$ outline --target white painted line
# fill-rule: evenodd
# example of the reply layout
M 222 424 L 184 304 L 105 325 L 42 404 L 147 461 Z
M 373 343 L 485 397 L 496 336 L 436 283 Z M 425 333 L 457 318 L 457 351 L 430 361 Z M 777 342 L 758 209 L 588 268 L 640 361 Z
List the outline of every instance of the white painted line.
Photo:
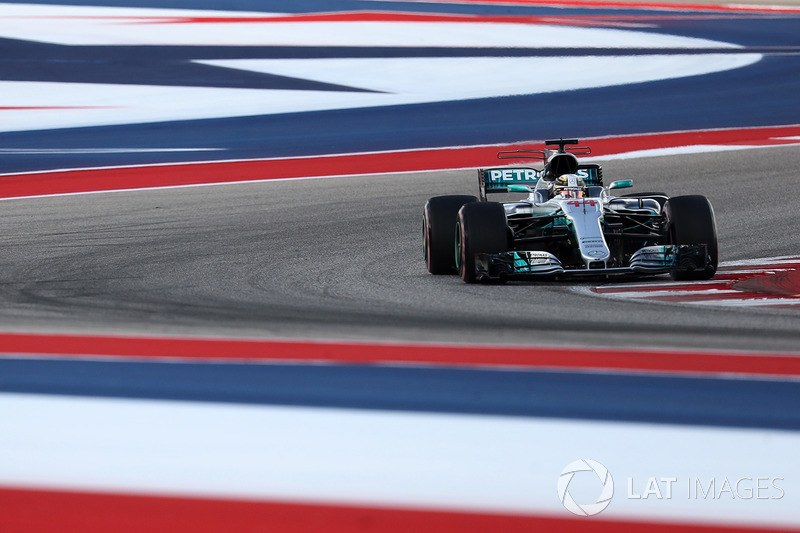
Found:
M 9 155 L 49 155 L 72 154 L 106 154 L 129 153 L 157 153 L 190 152 L 225 151 L 228 148 L 77 148 L 73 149 L 57 148 L 0 148 L 0 154 Z
M 656 288 L 676 286 L 683 286 L 688 284 L 695 285 L 712 285 L 722 283 L 718 280 L 705 280 L 703 281 L 693 281 L 689 282 L 683 281 L 668 281 L 654 282 L 635 284 L 624 284 L 604 285 L 597 287 L 600 289 L 606 290 L 638 288 Z
M 784 272 L 797 270 L 793 268 L 769 268 L 769 264 L 765 264 L 764 268 L 758 269 L 747 269 L 745 268 L 740 270 L 736 269 L 728 270 L 724 270 L 718 271 L 718 274 L 729 275 L 757 274 L 768 274 L 780 272 Z
M 615 496 L 602 518 L 643 518 L 649 520 L 799 525 L 800 462 L 791 460 L 800 448 L 799 432 L 512 417 L 394 412 L 13 394 L 0 394 L 0 410 L 3 414 L 3 437 L 0 441 L 0 486 L 112 491 L 307 502 L 543 514 L 568 517 L 557 496 L 557 481 L 563 468 L 577 459 L 590 458 L 607 466 L 615 481 Z M 759 478 L 780 479 L 762 495 L 767 499 L 722 497 L 692 498 L 685 494 L 696 478 L 706 487 L 715 478 L 718 492 L 724 480 L 750 479 L 748 487 Z M 673 498 L 628 498 L 629 487 L 641 494 L 650 477 L 677 477 Z
M 734 44 L 699 38 L 602 28 L 572 27 L 561 24 L 531 24 L 471 21 L 467 19 L 461 22 L 333 21 L 276 20 L 270 21 L 242 20 L 284 15 L 290 17 L 296 14 L 256 12 L 212 11 L 147 8 L 126 8 L 91 6 L 67 6 L 11 4 L 4 7 L 0 23 L 0 36 L 66 45 L 127 45 L 308 46 L 421 46 L 455 47 L 464 46 L 499 47 L 593 47 L 634 48 L 645 46 L 652 48 L 712 48 L 729 50 L 743 47 Z M 146 24 L 148 17 L 211 17 L 215 22 L 195 22 L 190 24 L 163 19 L 154 24 Z M 224 21 L 224 17 L 231 17 L 240 21 Z
M 723 289 L 709 289 L 705 290 L 676 290 L 672 291 L 668 290 L 656 291 L 635 291 L 627 292 L 601 293 L 605 296 L 621 299 L 654 299 L 662 297 L 686 297 L 690 299 L 696 296 L 718 294 L 729 294 L 740 293 L 740 291 Z M 691 300 L 686 300 L 690 302 Z
M 650 149 L 627 152 L 613 155 L 583 158 L 588 161 L 593 160 L 601 161 L 606 160 L 622 160 L 639 158 L 669 156 L 732 151 L 785 147 L 797 147 L 800 143 L 795 144 L 741 145 L 695 145 L 676 147 Z
M 697 301 L 687 300 L 683 303 L 694 305 L 706 305 L 732 307 L 765 307 L 783 305 L 800 306 L 800 298 L 789 298 L 773 297 L 771 298 L 753 298 L 722 300 L 717 300 Z
M 767 258 L 748 259 L 733 261 L 727 261 L 720 263 L 720 267 L 742 266 L 765 265 L 776 263 L 798 263 L 800 266 L 800 256 L 794 255 L 790 255 L 788 256 L 779 256 Z
M 168 87 L 135 85 L 14 81 L 0 81 L 4 106 L 41 109 L 1 109 L 0 131 L 14 131 L 249 116 L 414 104 L 531 94 L 629 84 L 699 75 L 745 67 L 761 60 L 760 54 L 659 55 L 655 52 L 647 56 L 581 57 L 359 58 L 206 60 L 195 63 L 219 68 L 221 75 L 235 70 L 283 76 L 368 90 L 374 92 L 200 87 Z M 303 36 L 318 35 L 323 29 L 311 24 Z M 416 30 L 402 23 L 406 46 L 410 35 Z M 516 30 L 537 34 L 522 25 L 514 25 Z M 533 72 L 548 71 L 549 77 L 535 76 Z M 439 35 L 439 25 L 434 24 L 430 34 Z M 568 35 L 556 42 L 571 42 Z M 502 81 L 487 84 L 486 79 Z

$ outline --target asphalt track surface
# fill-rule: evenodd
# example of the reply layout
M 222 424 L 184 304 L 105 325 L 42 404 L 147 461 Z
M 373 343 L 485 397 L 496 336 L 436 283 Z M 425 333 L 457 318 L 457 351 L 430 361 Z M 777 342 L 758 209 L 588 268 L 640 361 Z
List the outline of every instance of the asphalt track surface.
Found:
M 614 301 L 575 290 L 593 284 L 568 282 L 517 282 L 504 285 L 467 285 L 455 276 L 432 276 L 425 271 L 421 247 L 421 211 L 428 196 L 477 192 L 474 170 L 283 181 L 9 200 L 2 202 L 3 243 L 0 318 L 5 329 L 20 331 L 402 341 L 495 344 L 658 347 L 705 349 L 795 351 L 800 339 L 800 314 L 793 310 L 698 308 L 689 305 Z M 659 190 L 671 194 L 707 194 L 716 209 L 722 261 L 796 254 L 800 246 L 800 223 L 797 212 L 796 173 L 800 157 L 797 146 L 603 162 L 607 180 L 634 178 L 636 191 Z

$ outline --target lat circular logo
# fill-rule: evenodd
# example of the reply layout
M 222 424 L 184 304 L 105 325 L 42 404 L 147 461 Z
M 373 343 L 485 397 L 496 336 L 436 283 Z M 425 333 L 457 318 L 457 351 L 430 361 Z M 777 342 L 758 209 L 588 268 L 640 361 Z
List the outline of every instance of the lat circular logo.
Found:
M 559 499 L 566 509 L 578 516 L 592 516 L 601 512 L 610 504 L 614 490 L 613 478 L 607 468 L 599 462 L 588 459 L 574 461 L 566 466 L 559 476 L 557 488 Z M 597 476 L 602 484 L 602 490 L 594 503 L 579 504 L 574 500 L 569 491 L 569 486 L 577 472 L 593 471 Z

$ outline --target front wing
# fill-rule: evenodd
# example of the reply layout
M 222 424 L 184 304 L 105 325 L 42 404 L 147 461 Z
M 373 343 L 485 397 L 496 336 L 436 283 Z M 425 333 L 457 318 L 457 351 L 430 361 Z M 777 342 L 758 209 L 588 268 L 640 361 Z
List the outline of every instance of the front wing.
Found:
M 648 275 L 668 273 L 676 271 L 693 271 L 706 269 L 710 261 L 705 243 L 696 245 L 674 245 L 650 246 L 642 248 L 632 255 L 628 265 L 624 267 L 607 267 L 605 262 L 595 262 L 596 268 L 570 269 L 565 267 L 555 255 L 541 251 L 515 251 L 491 254 L 481 253 L 475 255 L 476 278 L 486 280 L 499 280 L 519 278 L 555 278 L 559 279 L 575 277 L 599 277 L 633 275 Z

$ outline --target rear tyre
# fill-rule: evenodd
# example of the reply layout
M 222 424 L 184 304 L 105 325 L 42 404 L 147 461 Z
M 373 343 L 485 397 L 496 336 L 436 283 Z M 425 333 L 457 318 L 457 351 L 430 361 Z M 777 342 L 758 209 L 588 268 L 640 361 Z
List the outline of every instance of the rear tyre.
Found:
M 433 197 L 425 204 L 423 222 L 424 257 L 428 271 L 433 274 L 453 274 L 457 272 L 453 250 L 455 234 L 459 209 L 465 204 L 478 201 L 476 196 L 460 195 Z
M 501 253 L 509 250 L 509 233 L 505 211 L 501 203 L 493 202 L 467 203 L 459 211 L 456 232 L 456 246 L 455 255 L 460 277 L 467 283 L 474 283 L 480 281 L 475 271 L 475 253 Z
M 708 255 L 710 259 L 709 265 L 703 270 L 676 270 L 672 272 L 672 278 L 676 280 L 706 280 L 712 278 L 716 271 L 718 264 L 718 247 L 716 223 L 712 206 L 706 197 L 699 195 L 671 197 L 666 203 L 664 208 L 667 224 L 667 229 L 672 244 L 677 245 L 706 244 Z

